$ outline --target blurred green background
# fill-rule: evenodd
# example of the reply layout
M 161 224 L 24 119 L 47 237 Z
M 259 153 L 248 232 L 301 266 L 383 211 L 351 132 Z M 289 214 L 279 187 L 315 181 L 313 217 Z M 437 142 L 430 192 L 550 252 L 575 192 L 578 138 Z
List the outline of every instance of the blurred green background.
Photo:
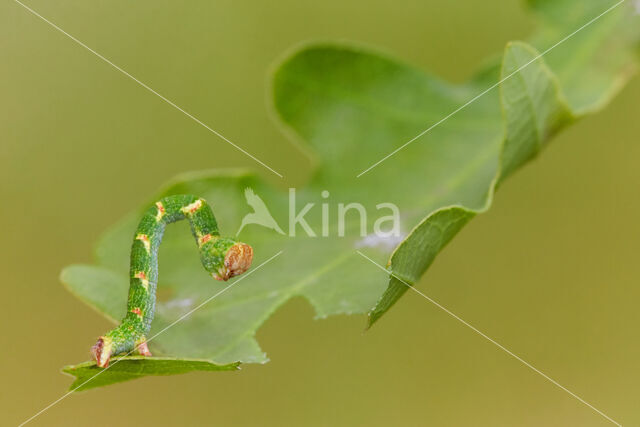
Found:
M 94 338 L 111 325 L 63 289 L 56 276 L 65 264 L 91 261 L 92 245 L 99 234 L 173 175 L 187 170 L 240 166 L 254 167 L 277 187 L 302 186 L 311 171 L 307 158 L 289 143 L 270 118 L 264 103 L 270 65 L 285 51 L 301 41 L 331 38 L 364 42 L 453 81 L 464 81 L 484 57 L 501 51 L 507 41 L 524 38 L 533 27 L 533 18 L 518 1 L 322 1 L 281 0 L 277 2 L 59 1 L 30 0 L 29 6 L 285 175 L 282 181 L 22 8 L 9 0 L 0 3 L 0 187 L 1 211 L 0 267 L 2 272 L 0 394 L 1 425 L 22 422 L 63 394 L 72 380 L 57 372 L 62 365 L 86 360 Z M 427 294 L 613 418 L 626 425 L 639 425 L 640 343 L 637 338 L 640 261 L 639 136 L 640 79 L 635 78 L 604 112 L 587 118 L 557 137 L 541 158 L 518 173 L 501 188 L 490 212 L 475 219 L 438 259 L 418 287 Z M 240 372 L 153 377 L 70 396 L 33 421 L 33 425 L 355 425 L 598 426 L 609 422 L 412 292 L 407 294 L 372 330 L 363 335 L 364 316 L 342 316 L 315 321 L 311 307 L 302 299 L 291 301 L 262 327 L 257 338 L 272 361 L 266 365 L 244 365 Z

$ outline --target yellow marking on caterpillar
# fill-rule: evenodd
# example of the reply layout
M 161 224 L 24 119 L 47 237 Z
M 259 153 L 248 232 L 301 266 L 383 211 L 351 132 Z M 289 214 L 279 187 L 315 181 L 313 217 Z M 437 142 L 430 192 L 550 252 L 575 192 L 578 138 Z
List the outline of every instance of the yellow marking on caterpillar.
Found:
M 149 283 L 149 281 L 145 273 L 146 272 L 137 272 L 133 277 L 139 279 L 143 287 L 148 291 Z
M 160 222 L 165 213 L 165 209 L 162 203 L 160 202 L 156 202 L 157 212 L 156 217 L 155 217 L 157 222 Z
M 140 233 L 136 235 L 135 239 L 141 241 L 143 244 L 147 253 L 150 254 L 150 240 L 148 236 L 148 235 Z
M 201 247 L 206 243 L 212 240 L 213 238 L 214 237 L 210 234 L 205 234 L 207 235 L 201 236 L 198 239 L 199 248 L 200 247 Z
M 143 320 L 143 315 L 142 311 L 139 307 L 135 307 L 135 308 L 131 310 L 131 312 L 137 315 L 140 320 Z
M 204 202 L 200 199 L 199 199 L 194 202 L 188 205 L 181 208 L 182 213 L 186 215 L 190 215 L 196 212 L 196 211 L 202 207 L 203 203 Z

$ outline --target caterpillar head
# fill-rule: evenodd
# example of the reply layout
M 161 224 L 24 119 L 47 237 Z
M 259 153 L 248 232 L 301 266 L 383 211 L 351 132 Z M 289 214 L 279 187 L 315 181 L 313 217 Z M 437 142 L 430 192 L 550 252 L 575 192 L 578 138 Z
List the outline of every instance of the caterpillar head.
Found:
M 219 238 L 206 253 L 204 263 L 207 268 L 212 274 L 213 277 L 217 280 L 225 281 L 232 277 L 242 274 L 250 268 L 253 257 L 253 249 L 249 245 L 230 238 Z

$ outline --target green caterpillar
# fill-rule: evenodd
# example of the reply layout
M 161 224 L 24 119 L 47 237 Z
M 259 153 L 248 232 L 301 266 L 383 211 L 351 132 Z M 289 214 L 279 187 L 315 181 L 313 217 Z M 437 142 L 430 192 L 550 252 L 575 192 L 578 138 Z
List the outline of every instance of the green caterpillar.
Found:
M 201 261 L 205 269 L 216 279 L 225 281 L 244 272 L 250 267 L 253 256 L 252 247 L 230 238 L 220 237 L 216 220 L 211 209 L 205 200 L 191 195 L 176 195 L 163 198 L 145 212 L 138 226 L 131 249 L 130 280 L 127 309 L 127 313 L 119 326 L 99 338 L 91 350 L 98 367 L 107 367 L 112 356 L 136 350 L 142 356 L 152 356 L 145 341 L 154 316 L 156 287 L 158 276 L 158 260 L 157 253 L 167 224 L 188 218 L 194 236 L 199 248 Z

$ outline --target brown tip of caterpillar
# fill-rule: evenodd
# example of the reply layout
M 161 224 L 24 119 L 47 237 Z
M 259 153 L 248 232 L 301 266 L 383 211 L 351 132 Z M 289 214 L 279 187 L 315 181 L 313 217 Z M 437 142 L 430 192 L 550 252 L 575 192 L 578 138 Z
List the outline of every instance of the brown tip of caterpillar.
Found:
M 228 277 L 233 277 L 242 274 L 250 268 L 253 257 L 253 251 L 252 247 L 244 243 L 237 243 L 232 246 L 226 254 L 224 264 L 228 271 Z
M 224 262 L 224 266 L 218 274 L 214 274 L 214 278 L 225 281 L 232 277 L 242 274 L 250 268 L 253 257 L 253 251 L 252 247 L 244 243 L 235 243 L 227 252 Z
M 105 345 L 105 337 L 100 337 L 96 343 L 91 349 L 91 353 L 98 367 L 104 368 L 108 367 L 110 359 L 111 353 L 111 346 L 109 345 Z M 110 343 L 110 340 L 106 340 Z

